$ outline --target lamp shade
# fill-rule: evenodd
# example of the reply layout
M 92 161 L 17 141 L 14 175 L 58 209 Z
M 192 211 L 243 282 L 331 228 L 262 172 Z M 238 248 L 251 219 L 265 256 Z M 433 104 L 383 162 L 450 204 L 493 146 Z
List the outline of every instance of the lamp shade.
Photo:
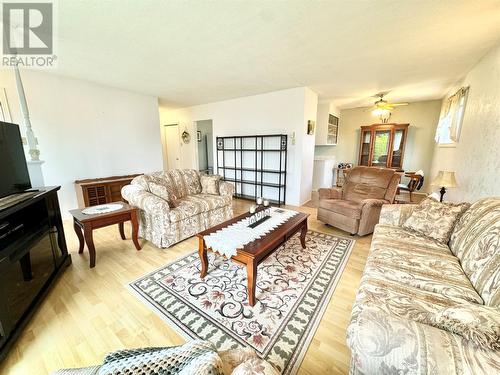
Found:
M 455 177 L 455 173 L 451 171 L 439 171 L 438 174 L 434 180 L 433 179 L 432 185 L 434 185 L 442 187 L 456 187 L 457 183 Z

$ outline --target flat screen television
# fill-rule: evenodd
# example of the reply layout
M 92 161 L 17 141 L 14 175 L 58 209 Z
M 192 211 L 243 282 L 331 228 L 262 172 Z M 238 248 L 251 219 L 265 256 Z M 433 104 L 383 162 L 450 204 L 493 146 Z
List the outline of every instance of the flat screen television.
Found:
M 13 194 L 22 192 L 31 188 L 31 184 L 29 175 L 20 132 L 18 125 L 0 121 L 0 198 Z

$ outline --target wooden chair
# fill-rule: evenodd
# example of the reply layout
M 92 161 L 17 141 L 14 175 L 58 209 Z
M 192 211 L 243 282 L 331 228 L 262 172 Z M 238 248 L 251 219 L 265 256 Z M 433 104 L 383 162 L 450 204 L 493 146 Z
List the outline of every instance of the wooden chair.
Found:
M 415 190 L 419 190 L 422 186 L 423 184 L 424 174 L 422 170 L 415 172 L 406 172 L 404 176 L 409 178 L 409 181 L 407 185 L 403 184 L 398 184 L 397 195 L 399 195 L 401 191 L 405 191 L 409 192 L 410 202 L 411 204 L 412 202 L 412 194 Z

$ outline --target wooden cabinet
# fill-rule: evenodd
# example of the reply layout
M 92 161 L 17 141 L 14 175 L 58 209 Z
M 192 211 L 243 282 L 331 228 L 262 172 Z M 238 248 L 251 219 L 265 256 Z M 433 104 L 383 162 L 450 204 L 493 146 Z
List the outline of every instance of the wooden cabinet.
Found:
M 367 166 L 384 167 L 398 169 L 402 169 L 405 147 L 409 124 L 375 124 L 367 126 L 361 126 L 360 143 L 358 165 Z
M 135 175 L 115 176 L 102 178 L 79 180 L 75 181 L 75 185 L 78 201 L 79 208 L 87 207 L 119 201 L 123 201 L 121 194 L 122 187 L 130 183 L 133 178 L 141 174 L 133 174 Z

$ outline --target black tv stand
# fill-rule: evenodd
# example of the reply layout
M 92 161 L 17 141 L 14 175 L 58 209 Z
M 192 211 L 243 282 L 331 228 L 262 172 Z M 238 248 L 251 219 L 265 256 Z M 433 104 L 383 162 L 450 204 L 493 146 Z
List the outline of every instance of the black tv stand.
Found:
M 48 187 L 32 193 L 28 198 L 0 210 L 0 361 L 2 360 L 56 279 L 72 261 L 67 249 L 57 194 L 60 187 Z

